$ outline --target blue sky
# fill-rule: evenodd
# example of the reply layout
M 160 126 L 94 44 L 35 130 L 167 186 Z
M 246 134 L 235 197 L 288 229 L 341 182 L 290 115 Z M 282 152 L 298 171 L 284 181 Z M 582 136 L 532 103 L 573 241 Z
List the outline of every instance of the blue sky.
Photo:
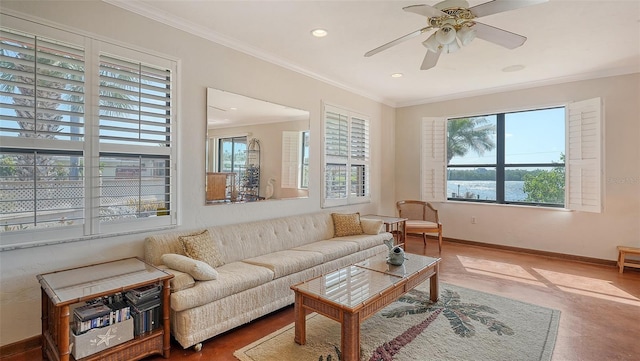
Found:
M 560 161 L 560 156 L 565 153 L 565 108 L 554 108 L 524 112 L 507 113 L 505 118 L 506 150 L 506 163 L 546 163 Z M 496 152 L 494 151 L 485 152 L 483 157 L 472 151 L 463 157 L 455 157 L 451 160 L 451 164 L 490 164 L 496 162 Z M 485 117 L 490 120 L 495 124 L 495 116 Z

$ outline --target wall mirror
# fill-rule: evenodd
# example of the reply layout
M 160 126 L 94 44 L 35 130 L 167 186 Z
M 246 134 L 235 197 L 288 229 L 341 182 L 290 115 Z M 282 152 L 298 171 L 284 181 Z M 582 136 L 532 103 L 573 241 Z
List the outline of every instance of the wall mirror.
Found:
M 207 204 L 220 204 L 261 201 L 275 199 L 305 198 L 309 196 L 308 182 L 309 166 L 309 139 L 310 119 L 309 112 L 244 96 L 213 88 L 207 88 L 206 177 L 205 199 Z

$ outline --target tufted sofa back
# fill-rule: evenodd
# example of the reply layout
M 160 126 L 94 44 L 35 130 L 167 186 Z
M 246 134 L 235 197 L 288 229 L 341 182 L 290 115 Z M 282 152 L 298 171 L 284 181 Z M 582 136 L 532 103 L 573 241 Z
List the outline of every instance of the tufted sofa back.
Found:
M 313 242 L 332 238 L 334 234 L 333 221 L 330 213 L 324 212 L 314 213 L 250 222 L 209 227 L 208 230 L 212 240 L 223 259 L 224 263 L 228 263 L 299 246 Z M 161 264 L 161 256 L 166 253 L 184 254 L 181 243 L 178 237 L 201 232 L 201 230 L 175 232 L 166 233 L 150 236 L 145 239 L 145 259 L 155 265 Z

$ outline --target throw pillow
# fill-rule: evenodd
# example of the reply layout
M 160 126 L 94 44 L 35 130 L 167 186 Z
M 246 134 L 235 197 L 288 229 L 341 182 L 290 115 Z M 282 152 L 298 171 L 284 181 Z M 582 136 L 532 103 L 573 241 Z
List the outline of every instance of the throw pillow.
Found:
M 361 219 L 361 226 L 364 233 L 370 235 L 374 235 L 379 234 L 383 226 L 383 221 L 381 220 L 365 219 Z
M 165 254 L 161 256 L 161 261 L 170 268 L 179 271 L 187 273 L 192 276 L 196 280 L 212 280 L 217 279 L 218 273 L 213 267 L 203 262 L 178 254 Z
M 204 230 L 202 233 L 186 236 L 180 236 L 179 239 L 182 244 L 184 252 L 188 257 L 204 262 L 215 268 L 223 265 L 224 263 L 213 241 L 210 237 L 208 231 Z
M 363 230 L 360 221 L 360 214 L 356 213 L 348 214 L 332 213 L 332 216 L 334 224 L 334 236 L 337 237 L 345 236 L 358 235 L 363 234 Z

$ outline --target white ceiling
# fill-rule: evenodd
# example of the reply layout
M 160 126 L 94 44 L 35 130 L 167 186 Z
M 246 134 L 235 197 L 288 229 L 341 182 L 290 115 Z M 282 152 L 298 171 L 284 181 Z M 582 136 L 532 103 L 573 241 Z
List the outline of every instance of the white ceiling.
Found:
M 364 53 L 383 44 L 426 26 L 426 17 L 403 11 L 404 6 L 419 4 L 435 5 L 438 1 L 431 0 L 401 1 L 215 1 L 166 0 L 162 1 L 104 0 L 110 3 L 233 48 L 393 106 L 403 106 L 513 89 L 598 77 L 640 72 L 640 0 L 557 0 L 479 18 L 480 22 L 526 36 L 528 40 L 522 47 L 512 50 L 478 39 L 455 53 L 442 55 L 435 69 L 419 70 L 426 49 L 420 44 L 430 34 L 423 34 L 366 59 Z M 313 28 L 325 28 L 329 33 L 325 38 L 314 38 L 309 34 Z M 524 66 L 523 70 L 508 73 L 501 69 L 515 65 Z M 487 0 L 469 0 L 470 6 L 481 4 Z M 402 78 L 390 78 L 392 73 L 403 73 Z

